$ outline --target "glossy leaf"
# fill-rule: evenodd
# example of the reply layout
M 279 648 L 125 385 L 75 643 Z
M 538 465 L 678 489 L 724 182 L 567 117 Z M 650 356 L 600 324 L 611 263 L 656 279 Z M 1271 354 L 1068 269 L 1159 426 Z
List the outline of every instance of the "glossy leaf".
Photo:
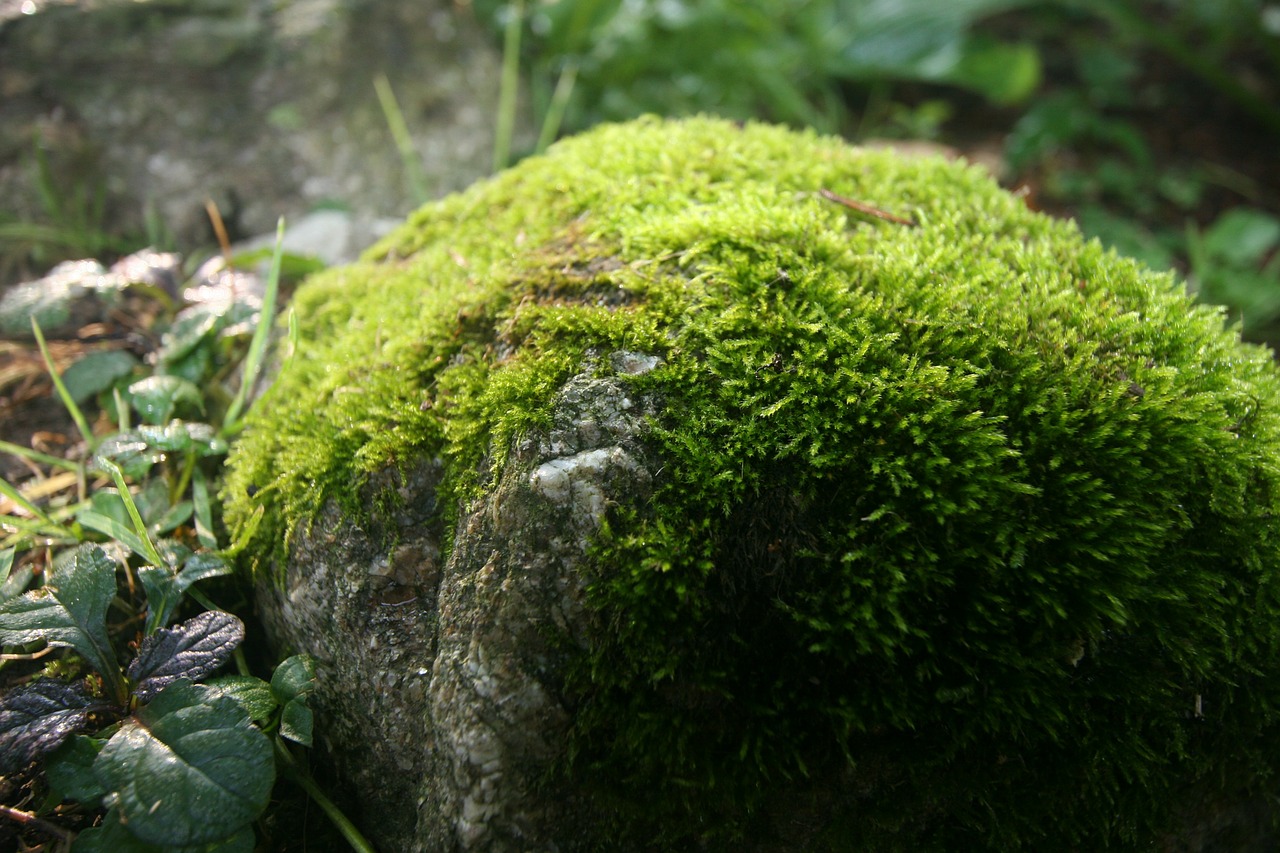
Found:
M 108 812 L 100 826 L 87 829 L 79 833 L 72 848 L 72 853 L 170 853 L 154 845 L 143 842 L 130 833 L 123 823 L 117 810 L 113 809 Z
M 163 424 L 169 421 L 179 405 L 184 404 L 196 409 L 203 409 L 203 398 L 199 389 L 193 382 L 176 376 L 154 375 L 129 385 L 127 392 L 127 399 L 147 423 L 155 425 Z
M 227 662 L 235 649 L 244 639 L 245 627 L 238 617 L 220 611 L 206 611 L 178 625 L 160 629 L 142 641 L 137 656 L 128 668 L 128 675 L 135 685 L 133 693 L 143 702 L 149 702 L 164 688 L 182 678 L 195 682 L 202 680 Z
M 206 578 L 230 574 L 232 569 L 221 556 L 211 551 L 192 552 L 183 546 L 165 542 L 161 550 L 165 558 L 160 565 L 142 566 L 137 573 L 147 598 L 149 611 L 145 630 L 149 634 L 166 624 L 186 591 L 194 584 Z
M 0 604 L 0 644 L 17 645 L 43 640 L 51 645 L 72 647 L 116 689 L 120 686 L 119 668 L 107 634 L 105 621 L 107 609 L 116 593 L 115 565 L 101 548 L 95 546 L 77 551 L 72 561 L 57 568 L 45 586 Z
M 97 803 L 106 792 L 92 771 L 92 766 L 103 744 L 93 738 L 83 735 L 75 735 L 48 757 L 45 767 L 46 777 L 52 789 L 60 799 L 77 801 L 83 803 Z
M 274 780 L 274 763 L 270 741 L 251 721 L 239 703 L 209 688 L 180 679 L 159 693 L 151 703 L 139 709 L 107 743 L 94 765 L 94 772 L 108 787 L 107 803 L 117 809 L 131 834 L 150 843 L 176 846 L 206 844 L 229 838 L 250 824 L 265 809 Z
M 241 705 L 255 722 L 264 723 L 269 722 L 279 705 L 269 684 L 261 679 L 251 676 L 229 675 L 210 680 L 206 685 L 231 698 Z
M 309 655 L 301 654 L 292 656 L 279 664 L 275 670 L 271 682 L 272 691 L 279 701 L 284 702 L 311 694 L 315 686 L 316 672 L 314 659 Z
M 93 352 L 78 360 L 64 371 L 62 378 L 72 399 L 79 403 L 85 402 L 100 392 L 110 388 L 114 382 L 130 374 L 139 364 L 138 359 L 128 352 L 121 350 L 109 350 L 98 352 Z
M 71 735 L 84 728 L 92 711 L 103 707 L 103 703 L 91 695 L 81 682 L 68 683 L 49 679 L 42 679 L 9 689 L 0 700 L 0 775 L 15 772 L 35 760 L 57 749 Z
M 294 655 L 282 662 L 275 670 L 271 684 L 272 692 L 282 706 L 279 731 L 280 736 L 309 747 L 312 743 L 313 714 L 307 703 L 308 696 L 314 690 L 316 674 L 314 660 L 310 655 Z
M 313 724 L 313 711 L 300 700 L 294 700 L 285 704 L 282 709 L 279 732 L 282 737 L 308 747 L 312 746 Z

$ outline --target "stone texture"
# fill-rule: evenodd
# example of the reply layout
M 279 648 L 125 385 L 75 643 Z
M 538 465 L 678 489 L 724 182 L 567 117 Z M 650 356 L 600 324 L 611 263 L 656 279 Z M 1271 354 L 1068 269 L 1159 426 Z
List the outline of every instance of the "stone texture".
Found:
M 499 76 L 498 52 L 466 8 L 445 0 L 424 3 L 317 0 L 279 4 L 250 0 L 157 0 L 150 2 L 36 4 L 37 14 L 0 16 L 0 191 L 6 199 L 6 215 L 63 227 L 74 219 L 111 233 L 173 238 L 183 245 L 213 241 L 203 201 L 215 200 L 234 237 L 272 232 L 278 217 L 296 218 L 320 205 L 336 205 L 354 214 L 352 245 L 365 246 L 376 234 L 378 217 L 399 216 L 423 201 L 463 187 L 490 169 Z M 385 75 L 400 104 L 421 164 L 421 177 L 406 174 L 373 87 L 378 75 Z M 53 215 L 42 202 L 34 150 L 44 149 L 55 186 L 65 200 L 84 190 L 103 193 L 104 209 L 70 203 L 67 210 Z
M 587 818 L 575 812 L 572 791 L 554 797 L 539 789 L 548 763 L 559 754 L 572 716 L 560 699 L 564 637 L 585 644 L 581 561 L 607 503 L 643 500 L 654 466 L 640 435 L 655 402 L 630 398 L 616 379 L 595 377 L 589 367 L 560 391 L 550 431 L 524 439 L 512 451 L 494 489 L 468 509 L 458 525 L 450 558 L 439 565 L 443 532 L 434 493 L 441 472 L 437 461 L 395 479 L 403 504 L 383 521 L 363 528 L 332 503 L 298 540 L 281 588 L 264 581 L 257 592 L 264 617 L 278 645 L 315 655 L 322 665 L 317 691 L 318 733 L 361 803 L 361 824 L 383 849 L 402 851 L 552 851 L 574 834 L 564 828 Z M 611 358 L 639 373 L 658 363 L 642 353 L 619 352 Z M 376 546 L 389 532 L 398 542 L 390 557 Z M 367 487 L 372 495 L 388 482 L 376 477 Z M 379 727 L 377 736 L 361 735 L 371 724 Z

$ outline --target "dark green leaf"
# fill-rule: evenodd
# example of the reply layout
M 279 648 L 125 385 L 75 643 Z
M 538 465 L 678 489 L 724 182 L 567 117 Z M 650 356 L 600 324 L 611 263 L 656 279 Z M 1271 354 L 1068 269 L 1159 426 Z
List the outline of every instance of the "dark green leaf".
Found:
M 133 693 L 143 702 L 147 702 L 168 685 L 183 677 L 197 683 L 225 664 L 244 637 L 244 625 L 237 617 L 221 611 L 206 611 L 178 625 L 161 629 L 141 641 L 137 656 L 129 666 L 128 675 L 135 685 Z
M 203 410 L 203 397 L 198 387 L 191 381 L 175 376 L 155 375 L 134 383 L 127 389 L 127 399 L 147 423 L 157 425 L 168 422 L 180 404 L 185 404 L 198 410 Z
M 34 574 L 31 564 L 25 563 L 14 569 L 13 564 L 15 549 L 10 548 L 0 551 L 0 575 L 4 580 L 0 587 L 0 602 L 6 601 L 24 592 L 29 584 Z
M 1204 234 L 1204 246 L 1207 252 L 1216 259 L 1236 266 L 1249 267 L 1256 266 L 1280 244 L 1280 219 L 1261 211 L 1242 208 L 1234 208 L 1222 214 Z
M 128 352 L 120 350 L 109 350 L 89 354 L 74 363 L 62 374 L 62 378 L 73 400 L 81 404 L 98 393 L 109 388 L 117 380 L 131 373 L 139 364 L 138 359 Z
M 157 359 L 161 365 L 169 364 L 191 353 L 202 345 L 220 323 L 221 310 L 202 303 L 184 310 L 176 318 L 168 332 L 163 336 L 161 348 L 157 352 Z
M 126 431 L 107 437 L 100 442 L 94 458 L 94 467 L 103 470 L 100 459 L 112 462 L 119 466 L 127 477 L 137 480 L 142 479 L 153 464 L 164 459 L 166 455 L 161 451 L 149 447 L 145 439 L 135 431 Z
M 107 635 L 105 622 L 107 609 L 116 593 L 115 565 L 98 546 L 77 551 L 71 563 L 56 568 L 47 585 L 0 604 L 0 644 L 13 645 L 42 640 L 52 645 L 72 647 L 111 684 L 119 681 L 119 672 L 114 652 Z
M 229 675 L 210 680 L 206 685 L 233 699 L 243 707 L 253 720 L 259 723 L 266 723 L 272 718 L 279 704 L 272 692 L 270 685 L 261 679 L 251 676 Z
M 253 853 L 255 838 L 252 828 L 243 828 L 230 837 L 213 843 L 184 846 L 149 844 L 133 835 L 122 821 L 118 811 L 112 808 L 105 817 L 102 826 L 86 830 L 79 834 L 72 848 L 73 853 Z
M 55 794 L 62 800 L 72 800 L 84 803 L 97 803 L 106 792 L 92 771 L 92 766 L 102 746 L 101 742 L 85 735 L 75 735 L 47 758 L 45 767 L 46 777 Z
M 56 749 L 75 732 L 84 728 L 92 712 L 103 707 L 104 703 L 90 695 L 82 682 L 69 683 L 48 679 L 42 679 L 9 689 L 0 700 L 0 775 L 12 773 Z
M 107 743 L 93 767 L 109 789 L 108 803 L 119 810 L 131 833 L 149 843 L 181 846 L 209 843 L 225 839 L 247 826 L 264 810 L 275 778 L 271 741 L 256 728 L 238 702 L 211 689 L 181 680 L 169 686 L 125 724 Z
M 207 578 L 229 574 L 232 569 L 221 556 L 211 551 L 192 552 L 183 546 L 165 541 L 162 545 L 166 565 L 141 567 L 137 572 L 147 598 L 149 611 L 146 632 L 150 633 L 167 623 L 186 590 L 196 583 Z
M 162 427 L 155 425 L 140 425 L 136 432 L 139 438 L 145 442 L 150 449 L 171 452 L 191 452 L 203 457 L 208 456 L 225 454 L 228 449 L 227 443 L 217 436 L 216 430 L 208 424 L 200 422 L 187 422 L 174 419 Z
M 314 690 L 316 674 L 314 658 L 305 654 L 293 655 L 279 664 L 273 674 L 271 686 L 274 695 L 282 703 L 298 698 L 306 696 Z
M 281 736 L 307 747 L 312 746 L 313 714 L 311 709 L 298 699 L 285 704 L 282 710 L 279 732 Z
M 171 851 L 143 842 L 130 833 L 125 827 L 117 809 L 111 809 L 104 818 L 101 826 L 90 828 L 79 833 L 72 848 L 72 853 L 171 853 Z

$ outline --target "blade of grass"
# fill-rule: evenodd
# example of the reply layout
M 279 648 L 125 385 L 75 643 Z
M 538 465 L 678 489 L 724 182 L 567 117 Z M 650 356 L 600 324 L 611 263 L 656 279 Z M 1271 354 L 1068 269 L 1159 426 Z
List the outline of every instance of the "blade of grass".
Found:
M 78 471 L 80 467 L 79 463 L 46 454 L 5 441 L 0 440 L 0 451 L 24 458 L 34 462 L 71 471 Z
M 203 472 L 198 467 L 193 471 L 192 480 L 192 497 L 194 508 L 195 529 L 197 538 L 201 545 L 210 549 L 217 549 L 216 537 L 213 532 L 212 514 L 207 481 Z
M 430 197 L 427 189 L 425 176 L 421 160 L 413 144 L 412 137 L 397 99 L 385 74 L 380 74 L 374 80 L 374 87 L 387 124 L 392 136 L 410 184 L 415 201 L 420 204 L 425 203 Z
M 122 471 L 116 464 L 108 460 L 99 460 L 98 465 L 107 471 L 114 481 L 120 496 L 133 523 L 136 535 L 141 541 L 144 550 L 137 552 L 153 565 L 158 566 L 164 565 L 164 561 L 149 536 L 146 524 L 143 520 L 131 493 Z
M 542 153 L 557 137 L 575 85 L 578 69 L 577 62 L 570 61 L 562 70 L 559 76 L 542 125 L 536 148 L 536 153 Z
M 131 551 L 150 563 L 154 563 L 147 547 L 147 543 L 125 525 L 116 519 L 87 509 L 79 514 L 78 521 L 84 527 L 102 534 L 121 543 Z
M 36 318 L 32 317 L 31 322 L 34 335 L 50 376 L 61 401 L 75 422 L 88 447 L 90 455 L 96 450 L 97 441 L 83 413 L 72 398 L 63 382 L 49 351 L 41 329 Z
M 48 535 L 74 538 L 74 534 L 66 528 L 56 523 L 48 514 L 32 503 L 7 481 L 0 479 L 0 494 L 9 499 L 16 505 L 34 517 L 34 521 L 13 516 L 5 516 L 5 523 L 35 531 L 48 531 Z
M 508 7 L 508 19 L 505 25 L 502 74 L 497 118 L 495 128 L 495 142 L 493 168 L 495 173 L 506 167 L 509 163 L 514 133 L 519 72 L 519 54 L 524 15 L 524 0 L 517 0 Z
M 278 222 L 275 248 L 266 284 L 260 316 L 245 361 L 240 387 L 228 409 L 220 432 L 223 438 L 238 431 L 241 425 L 238 418 L 251 390 L 256 383 L 274 322 L 276 301 L 278 294 L 282 254 L 282 245 L 286 222 L 282 216 Z
M 0 602 L 6 601 L 20 594 L 25 591 L 34 575 L 34 570 L 31 563 L 24 564 L 13 570 L 13 563 L 15 552 L 15 548 L 7 548 L 0 552 L 0 575 L 4 576 L 5 580 L 0 586 Z

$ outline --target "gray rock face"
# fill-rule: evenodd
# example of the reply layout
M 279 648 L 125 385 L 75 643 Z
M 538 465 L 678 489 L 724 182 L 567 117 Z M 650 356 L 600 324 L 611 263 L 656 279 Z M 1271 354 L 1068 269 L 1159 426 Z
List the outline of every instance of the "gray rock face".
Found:
M 465 186 L 490 170 L 500 57 L 469 12 L 449 0 L 422 3 L 318 0 L 278 4 L 251 0 L 169 0 L 149 3 L 122 2 L 50 4 L 34 15 L 0 15 L 0 186 L 8 216 L 64 227 L 71 221 L 116 233 L 169 235 L 183 243 L 210 242 L 204 199 L 214 199 L 236 237 L 272 231 L 279 215 L 295 218 L 318 205 L 335 204 L 352 212 L 358 224 L 352 244 L 368 245 L 377 216 L 398 216 L 425 200 Z M 406 174 L 373 84 L 384 74 L 400 105 L 421 165 L 421 174 Z M 92 206 L 53 214 L 42 202 L 34 150 L 45 150 L 57 190 L 66 200 L 77 197 L 70 188 L 102 190 L 106 204 L 96 218 Z
M 402 851 L 555 851 L 573 831 L 573 799 L 534 790 L 561 749 L 571 716 L 559 698 L 566 644 L 584 643 L 583 574 L 577 570 L 608 503 L 643 501 L 654 465 L 643 444 L 642 429 L 655 401 L 631 398 L 616 379 L 595 377 L 589 365 L 558 396 L 552 428 L 513 447 L 490 495 L 469 507 L 459 522 L 448 562 L 440 564 L 442 525 L 434 492 L 441 471 L 438 462 L 425 463 L 398 482 L 402 505 L 361 528 L 336 506 L 329 506 L 312 528 L 299 537 L 282 588 L 263 583 L 258 599 L 276 643 L 317 656 L 323 667 L 315 702 L 326 747 L 362 801 L 362 824 L 383 849 Z M 652 369 L 658 361 L 642 353 L 612 353 L 615 370 L 637 373 Z M 377 545 L 390 533 L 399 542 L 390 555 Z M 365 734 L 376 723 L 377 736 Z

